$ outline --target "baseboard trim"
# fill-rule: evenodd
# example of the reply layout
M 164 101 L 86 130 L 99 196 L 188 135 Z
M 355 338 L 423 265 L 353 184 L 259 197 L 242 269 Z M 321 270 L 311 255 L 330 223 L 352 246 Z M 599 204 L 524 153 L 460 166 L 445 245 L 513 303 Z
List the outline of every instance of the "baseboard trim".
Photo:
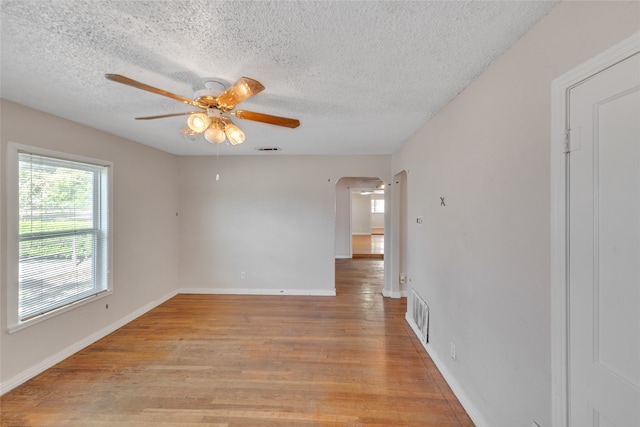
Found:
M 90 335 L 30 368 L 5 381 L 0 384 L 0 395 L 4 394 L 27 381 L 88 346 L 103 338 L 113 332 L 175 296 L 178 293 L 174 291 L 157 300 L 150 303 L 138 309 L 108 326 Z
M 384 297 L 393 298 L 400 298 L 403 296 L 401 292 L 395 291 L 396 292 L 392 291 L 384 290 L 383 288 L 382 294 Z
M 383 260 L 384 258 L 384 254 L 356 254 L 354 253 L 352 257 L 354 259 L 372 259 Z
M 300 296 L 336 296 L 336 292 L 335 288 L 330 290 L 316 290 L 294 289 L 271 289 L 233 288 L 183 288 L 178 290 L 177 294 L 210 294 L 214 295 L 218 294 L 223 295 L 277 295 Z
M 439 357 L 432 351 L 431 346 L 420 339 L 419 329 L 410 317 L 408 311 L 405 315 L 405 319 L 429 356 L 434 363 L 453 392 L 475 425 L 477 427 L 488 427 L 489 425 L 479 412 L 476 407 L 463 390 L 459 383 L 455 379 L 451 373 L 446 367 Z
M 382 294 L 384 297 L 397 298 L 403 298 L 407 297 L 407 292 L 406 290 L 398 291 L 391 291 L 384 289 L 383 288 Z
M 349 255 L 335 255 L 335 259 L 349 259 L 352 257 Z

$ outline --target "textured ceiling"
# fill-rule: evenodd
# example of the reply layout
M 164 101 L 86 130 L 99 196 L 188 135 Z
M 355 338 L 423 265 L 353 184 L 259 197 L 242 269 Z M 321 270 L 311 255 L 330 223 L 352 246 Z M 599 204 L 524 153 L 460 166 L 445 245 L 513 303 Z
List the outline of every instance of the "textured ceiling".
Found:
M 158 1 L 2 0 L 1 13 L 1 79 L 0 94 L 3 98 L 170 152 L 183 155 L 256 154 L 256 147 L 279 146 L 284 154 L 391 154 L 533 25 L 554 7 L 557 2 L 527 1 L 360 1 L 277 1 L 269 2 L 189 0 Z M 234 147 L 222 144 L 216 148 L 201 138 L 189 143 L 177 132 L 186 123 L 186 116 L 148 121 L 134 121 L 134 117 L 188 111 L 193 108 L 167 98 L 106 80 L 104 73 L 117 73 L 188 98 L 210 77 L 232 83 L 242 76 L 254 78 L 267 87 L 263 92 L 242 103 L 238 108 L 299 119 L 302 126 L 292 129 L 234 119 L 246 134 L 246 143 Z

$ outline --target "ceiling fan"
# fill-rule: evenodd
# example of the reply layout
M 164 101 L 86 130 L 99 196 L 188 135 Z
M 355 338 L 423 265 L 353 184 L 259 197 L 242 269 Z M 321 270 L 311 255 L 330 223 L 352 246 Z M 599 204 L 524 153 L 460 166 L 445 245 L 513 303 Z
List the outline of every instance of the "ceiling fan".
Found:
M 193 111 L 135 118 L 137 120 L 150 120 L 184 115 L 188 115 L 187 125 L 181 129 L 181 133 L 188 139 L 192 139 L 202 133 L 207 141 L 213 144 L 222 143 L 227 139 L 231 145 L 243 143 L 245 136 L 241 129 L 232 122 L 229 115 L 242 119 L 260 122 L 284 127 L 295 128 L 300 125 L 299 120 L 242 110 L 234 110 L 237 105 L 265 89 L 261 83 L 251 78 L 243 77 L 227 88 L 220 82 L 213 80 L 205 82 L 205 89 L 196 91 L 193 100 L 153 87 L 118 74 L 105 74 L 106 79 L 174 99 L 198 108 L 200 111 Z

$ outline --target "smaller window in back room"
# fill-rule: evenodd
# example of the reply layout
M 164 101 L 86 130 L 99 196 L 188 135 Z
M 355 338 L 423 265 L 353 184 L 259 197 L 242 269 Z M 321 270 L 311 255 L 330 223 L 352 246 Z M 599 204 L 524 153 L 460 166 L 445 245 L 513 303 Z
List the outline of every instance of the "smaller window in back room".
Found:
M 371 199 L 371 213 L 384 213 L 384 199 Z

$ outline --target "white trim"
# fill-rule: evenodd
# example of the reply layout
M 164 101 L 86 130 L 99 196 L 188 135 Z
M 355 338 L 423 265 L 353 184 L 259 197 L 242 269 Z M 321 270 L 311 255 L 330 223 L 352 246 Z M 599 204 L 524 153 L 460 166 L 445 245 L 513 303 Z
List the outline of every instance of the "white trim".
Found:
M 465 394 L 463 389 L 443 363 L 431 349 L 431 345 L 424 343 L 420 338 L 420 334 L 419 329 L 410 317 L 408 311 L 405 315 L 405 319 L 429 356 L 463 407 L 476 427 L 487 427 L 490 425 L 480 414 L 467 395 Z
M 353 217 L 352 211 L 353 207 L 352 206 L 352 201 L 353 193 L 349 187 L 346 188 L 349 190 L 349 258 L 353 258 L 353 242 L 352 223 L 353 220 L 352 215 Z M 334 269 L 335 271 L 335 266 Z
M 554 80 L 551 85 L 551 223 L 551 338 L 552 350 L 551 354 L 552 404 L 552 425 L 560 427 L 568 425 L 568 384 L 567 380 L 568 360 L 567 346 L 568 341 L 566 263 L 567 246 L 566 241 L 566 169 L 564 149 L 565 131 L 567 121 L 566 94 L 568 89 L 599 72 L 640 51 L 640 32 L 628 38 Z
M 405 291 L 391 291 L 384 289 L 383 288 L 382 295 L 385 297 L 396 298 L 400 298 L 407 297 L 407 292 Z
M 182 288 L 177 291 L 178 294 L 195 294 L 228 295 L 277 295 L 300 296 L 336 296 L 336 289 L 326 290 L 285 289 L 270 289 L 248 288 Z
M 404 190 L 408 184 L 408 176 L 406 170 L 404 169 L 393 175 L 392 184 L 385 191 L 385 198 L 388 194 L 388 203 L 389 209 L 385 210 L 385 215 L 389 215 L 389 224 L 385 224 L 385 244 L 389 243 L 385 248 L 385 279 L 383 295 L 395 298 L 407 296 L 406 284 L 400 284 L 400 275 L 408 273 L 405 271 L 401 271 L 400 265 L 403 264 L 406 270 L 407 266 L 406 260 L 407 254 L 406 242 L 408 237 L 403 231 L 407 220 L 406 216 L 408 199 L 402 196 L 408 195 Z
M 387 297 L 394 298 L 394 294 L 393 292 L 383 288 L 382 293 L 383 297 Z
M 36 317 L 25 322 L 20 322 L 16 324 L 9 324 L 7 327 L 7 332 L 11 334 L 31 326 L 42 322 L 58 315 L 75 309 L 86 304 L 90 303 L 111 295 L 114 291 L 111 289 L 71 303 L 44 314 Z
M 88 346 L 110 334 L 125 325 L 177 295 L 177 292 L 171 292 L 163 297 L 144 306 L 104 328 L 92 334 L 64 349 L 34 366 L 25 370 L 0 384 L 0 395 L 4 394 L 69 357 Z
M 346 255 L 335 255 L 335 259 L 349 259 L 353 257 Z

